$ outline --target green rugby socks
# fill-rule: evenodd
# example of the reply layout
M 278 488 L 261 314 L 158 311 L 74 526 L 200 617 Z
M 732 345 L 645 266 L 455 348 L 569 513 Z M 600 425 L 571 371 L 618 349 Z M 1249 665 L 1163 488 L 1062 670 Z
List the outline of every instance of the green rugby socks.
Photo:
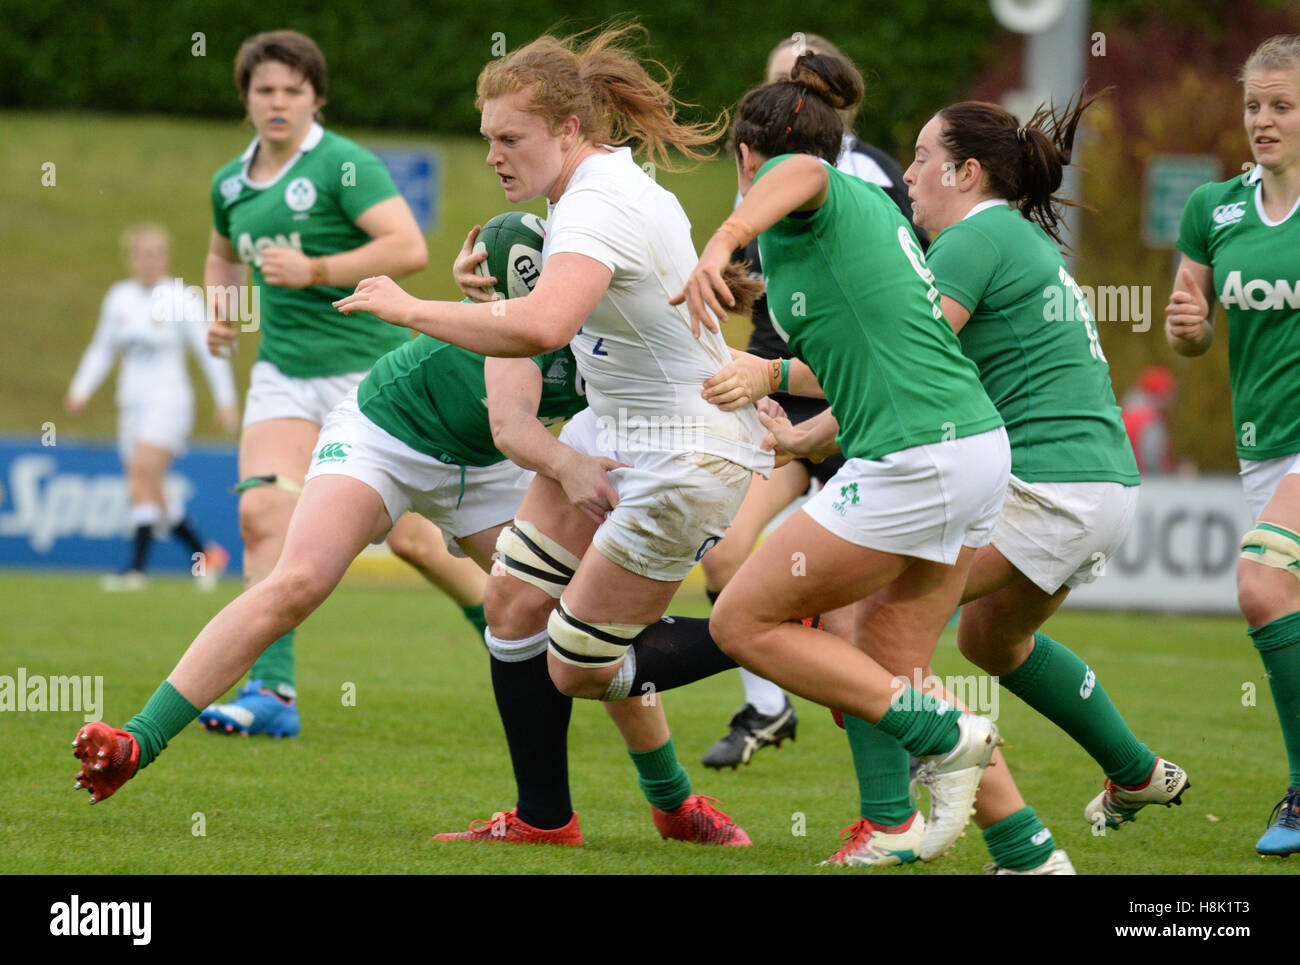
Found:
M 1069 649 L 1040 632 L 1035 634 L 1035 646 L 1024 663 L 1010 674 L 1000 678 L 1001 685 L 1066 732 L 1093 757 L 1112 781 L 1122 786 L 1136 786 L 1145 783 L 1155 766 L 1157 756 L 1136 738 L 1112 703 L 1091 669 Z
M 1300 787 L 1300 645 L 1300 611 L 1296 611 L 1260 627 L 1247 629 L 1259 653 L 1268 675 L 1270 688 L 1281 727 L 1289 764 L 1289 787 Z
M 897 740 L 868 722 L 844 713 L 843 720 L 849 742 L 859 787 L 861 816 L 881 825 L 894 826 L 904 824 L 916 809 L 910 797 L 910 778 L 907 752 Z
M 1016 871 L 1026 871 L 1045 864 L 1057 847 L 1050 832 L 1037 817 L 1032 807 L 1027 806 L 985 829 L 982 834 L 993 861 L 1000 867 Z
M 283 697 L 292 699 L 297 696 L 294 686 L 294 657 L 293 644 L 297 629 L 293 629 L 272 643 L 254 663 L 248 674 L 248 680 L 261 680 L 263 688 L 274 692 Z
M 164 680 L 142 710 L 127 722 L 122 728 L 134 736 L 140 748 L 139 770 L 147 767 L 167 745 L 170 740 L 198 717 L 200 709 L 188 701 L 168 682 Z
M 672 811 L 681 805 L 691 793 L 692 785 L 688 774 L 676 756 L 671 736 L 665 744 L 654 750 L 638 752 L 633 750 L 628 752 L 638 771 L 638 783 L 648 802 L 653 806 L 663 811 Z
M 960 739 L 959 720 L 962 714 L 953 707 L 942 713 L 938 712 L 937 699 L 907 685 L 876 724 L 879 730 L 897 739 L 904 749 L 918 757 L 946 753 L 954 748 Z

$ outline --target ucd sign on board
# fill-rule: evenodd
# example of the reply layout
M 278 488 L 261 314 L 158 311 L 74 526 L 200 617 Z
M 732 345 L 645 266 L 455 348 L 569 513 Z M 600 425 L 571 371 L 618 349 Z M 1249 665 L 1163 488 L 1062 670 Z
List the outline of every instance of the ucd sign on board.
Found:
M 83 568 L 105 571 L 120 570 L 127 561 L 128 546 L 124 541 L 131 531 L 126 485 L 116 448 L 110 444 L 60 440 L 56 446 L 42 446 L 38 440 L 0 438 L 0 566 Z M 232 553 L 232 569 L 238 569 L 242 554 L 237 518 L 237 498 L 230 490 L 238 478 L 235 449 L 230 446 L 195 446 L 172 466 L 165 485 L 169 503 L 183 503 L 205 540 L 220 542 Z M 149 569 L 190 572 L 191 558 L 179 541 L 164 539 L 154 543 Z

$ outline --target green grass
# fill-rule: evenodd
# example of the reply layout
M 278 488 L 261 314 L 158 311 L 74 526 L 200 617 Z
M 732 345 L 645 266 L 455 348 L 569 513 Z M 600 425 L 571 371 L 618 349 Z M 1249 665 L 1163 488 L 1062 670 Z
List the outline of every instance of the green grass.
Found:
M 102 386 L 88 412 L 75 420 L 62 414 L 61 400 L 96 323 L 102 298 L 111 284 L 127 276 L 117 243 L 124 226 L 144 220 L 160 221 L 174 233 L 172 272 L 189 284 L 201 284 L 211 227 L 210 185 L 213 172 L 248 146 L 252 129 L 233 118 L 227 122 L 166 117 L 0 112 L 6 147 L 0 155 L 0 238 L 5 239 L 5 257 L 0 260 L 0 289 L 11 294 L 6 316 L 6 349 L 0 361 L 0 432 L 39 433 L 43 422 L 51 421 L 70 435 L 112 437 L 116 425 L 111 386 Z M 485 144 L 477 138 L 428 137 L 342 128 L 339 132 L 369 146 L 434 147 L 442 157 L 440 221 L 428 236 L 429 268 L 402 283 L 422 298 L 460 298 L 451 280 L 451 265 L 469 228 L 510 207 L 485 163 Z M 734 165 L 719 159 L 677 176 L 659 172 L 659 182 L 677 194 L 693 223 L 698 247 L 730 211 L 736 190 Z M 205 385 L 196 392 L 198 438 L 217 434 Z M 249 336 L 234 361 L 241 391 L 256 353 L 255 336 Z M 742 346 L 750 333 L 747 322 L 732 325 L 732 341 Z M 47 164 L 52 164 L 53 184 L 43 184 Z M 546 205 L 535 202 L 528 209 L 544 214 Z M 200 386 L 203 378 L 191 364 L 192 379 Z
M 838 831 L 856 818 L 856 790 L 846 744 L 824 710 L 801 700 L 799 741 L 762 752 L 750 767 L 715 774 L 697 763 L 741 699 L 735 675 L 723 675 L 665 697 L 678 751 L 699 792 L 715 795 L 756 841 L 752 849 L 708 849 L 659 840 L 616 733 L 597 704 L 576 702 L 570 743 L 573 796 L 587 844 L 580 850 L 433 844 L 431 832 L 457 829 L 513 803 L 513 785 L 481 647 L 450 601 L 421 588 L 374 588 L 350 580 L 305 624 L 298 641 L 304 732 L 292 741 L 215 736 L 191 726 L 143 774 L 93 810 L 72 786 L 76 765 L 69 746 L 81 714 L 0 712 L 0 732 L 12 752 L 0 790 L 0 873 L 768 873 L 809 873 L 839 845 Z M 1048 630 L 1082 652 L 1141 738 L 1188 769 L 1194 785 L 1180 809 L 1144 811 L 1137 823 L 1095 838 L 1080 814 L 1102 780 L 1094 764 L 1072 742 L 1003 691 L 999 719 L 1018 784 L 1083 874 L 1278 874 L 1285 866 L 1256 857 L 1251 848 L 1286 779 L 1281 739 L 1259 662 L 1237 620 L 1069 613 L 1054 618 Z M 231 581 L 210 597 L 179 581 L 157 580 L 145 594 L 103 595 L 87 577 L 6 574 L 0 578 L 0 607 L 6 614 L 0 675 L 104 675 L 105 719 L 118 726 L 144 703 L 204 621 L 238 589 Z M 974 828 L 944 861 L 875 874 L 976 874 L 988 857 Z M 938 673 L 968 673 L 948 633 L 935 659 Z M 683 590 L 674 612 L 703 615 L 705 602 Z M 1258 687 L 1256 706 L 1242 706 L 1244 683 Z M 343 685 L 356 686 L 356 706 L 342 705 Z M 207 824 L 204 837 L 192 834 L 199 813 Z M 793 834 L 801 814 L 806 834 Z

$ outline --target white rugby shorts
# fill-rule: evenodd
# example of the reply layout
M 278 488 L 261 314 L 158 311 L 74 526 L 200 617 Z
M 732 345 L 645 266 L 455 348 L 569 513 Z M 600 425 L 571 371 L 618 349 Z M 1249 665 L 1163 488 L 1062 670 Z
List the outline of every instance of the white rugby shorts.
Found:
M 1257 521 L 1263 518 L 1264 511 L 1284 476 L 1293 473 L 1300 473 L 1300 455 L 1287 455 L 1273 459 L 1261 460 L 1239 460 L 1240 472 L 1246 499 L 1253 517 Z
M 992 536 L 992 545 L 1027 578 L 1047 594 L 1054 594 L 1063 586 L 1071 588 L 1096 580 L 1129 532 L 1137 507 L 1139 487 L 1112 482 L 1024 482 L 1012 475 L 1009 481 L 1002 511 Z
M 121 405 L 118 410 L 118 450 L 125 463 L 137 444 L 144 443 L 164 449 L 176 456 L 183 454 L 192 431 L 194 420 L 194 407 L 192 395 L 175 396 L 171 394 Z
M 444 463 L 407 445 L 371 421 L 358 409 L 355 389 L 327 416 L 319 434 L 306 480 L 335 473 L 359 480 L 379 494 L 393 523 L 409 510 L 427 517 L 441 529 L 450 549 L 463 556 L 450 542 L 512 520 L 534 475 L 506 459 L 488 467 L 465 467 Z
M 707 551 L 722 538 L 739 508 L 753 476 L 750 469 L 720 457 L 693 451 L 653 450 L 624 452 L 608 448 L 606 442 L 616 434 L 602 431 L 596 416 L 589 407 L 576 415 L 561 432 L 560 441 L 584 455 L 605 457 L 630 466 L 607 473 L 620 501 L 597 529 L 592 543 L 603 556 L 632 573 L 665 582 L 681 582 Z
M 873 459 L 852 458 L 801 508 L 823 528 L 854 544 L 881 551 L 953 565 L 963 546 L 986 546 L 996 525 L 1010 471 L 1010 448 L 1004 427 L 971 436 L 907 448 Z
M 254 363 L 250 373 L 250 382 L 242 422 L 244 427 L 257 422 L 283 418 L 304 419 L 322 426 L 332 409 L 345 399 L 365 377 L 367 371 L 315 378 L 296 378 L 285 375 L 270 361 L 261 360 Z

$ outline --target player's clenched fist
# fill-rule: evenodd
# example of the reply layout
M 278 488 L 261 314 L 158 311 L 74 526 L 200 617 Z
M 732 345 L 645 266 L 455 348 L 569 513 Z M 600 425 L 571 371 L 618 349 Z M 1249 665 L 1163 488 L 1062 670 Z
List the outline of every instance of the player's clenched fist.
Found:
M 484 302 L 493 300 L 491 289 L 498 282 L 495 277 L 477 272 L 477 267 L 489 257 L 486 248 L 475 253 L 474 248 L 481 226 L 476 225 L 470 230 L 453 266 L 453 275 L 455 283 L 464 295 L 477 302 Z
M 229 358 L 234 350 L 238 333 L 226 320 L 217 319 L 210 322 L 207 333 L 207 346 L 211 355 L 222 358 Z
M 1213 332 L 1209 323 L 1209 308 L 1208 301 L 1193 275 L 1186 267 L 1179 272 L 1178 286 L 1172 293 L 1166 309 L 1166 336 L 1174 350 L 1185 355 L 1202 354 L 1208 347 Z

